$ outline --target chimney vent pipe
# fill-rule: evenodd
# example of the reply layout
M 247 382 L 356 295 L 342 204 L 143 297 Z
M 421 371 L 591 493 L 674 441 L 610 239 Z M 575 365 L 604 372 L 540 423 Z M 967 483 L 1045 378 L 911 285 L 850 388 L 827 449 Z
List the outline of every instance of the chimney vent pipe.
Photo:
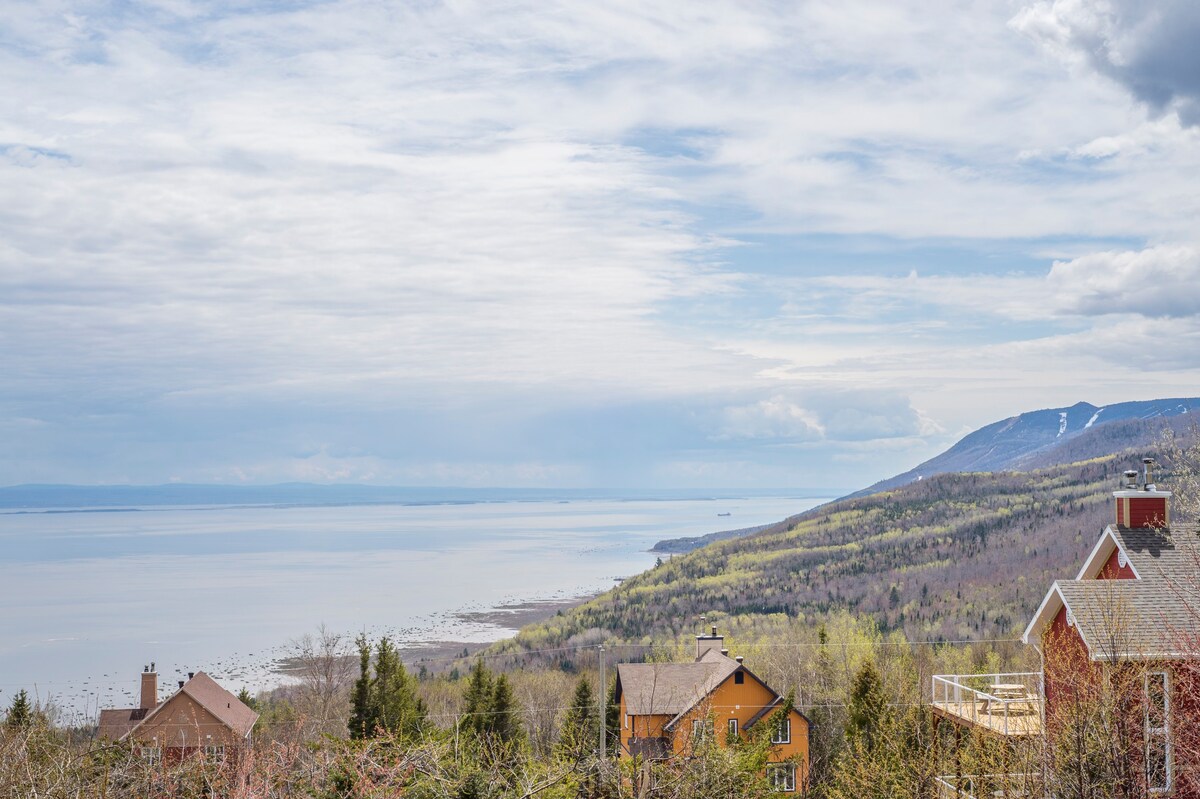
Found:
M 182 689 L 184 685 L 184 681 L 183 680 L 179 680 L 178 683 L 179 688 Z
M 744 656 L 737 656 L 735 659 L 738 664 L 742 664 L 744 660 Z
M 1123 472 L 1124 483 L 1124 487 L 1128 489 L 1136 489 L 1138 486 L 1138 470 L 1127 470 Z
M 714 637 L 718 636 L 717 635 L 717 627 L 716 625 L 712 625 L 711 630 L 711 635 Z
M 189 680 L 194 678 L 194 672 L 188 672 L 188 678 Z
M 1146 490 L 1154 490 L 1153 487 L 1154 482 L 1153 477 L 1153 468 L 1155 463 L 1155 459 L 1151 457 L 1142 458 L 1142 462 L 1144 466 L 1144 483 L 1143 488 Z

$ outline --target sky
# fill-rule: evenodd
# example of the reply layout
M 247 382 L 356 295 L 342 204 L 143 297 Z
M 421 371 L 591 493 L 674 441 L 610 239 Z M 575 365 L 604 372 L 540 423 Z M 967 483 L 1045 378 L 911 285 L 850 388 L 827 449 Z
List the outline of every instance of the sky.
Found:
M 367 0 L 316 2 L 43 2 L 6 4 L 0 34 L 0 483 L 331 482 L 458 486 L 856 488 L 912 467 L 983 424 L 1038 408 L 1200 394 L 1200 3 L 1184 0 L 721 2 L 374 2 Z

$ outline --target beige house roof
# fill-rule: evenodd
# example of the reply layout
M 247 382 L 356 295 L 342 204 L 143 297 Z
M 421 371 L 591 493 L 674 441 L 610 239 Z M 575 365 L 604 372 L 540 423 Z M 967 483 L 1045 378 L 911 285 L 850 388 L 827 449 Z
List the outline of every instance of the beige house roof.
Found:
M 186 695 L 228 727 L 240 737 L 244 738 L 248 736 L 259 715 L 203 672 L 196 672 L 176 693 L 147 713 L 144 718 L 131 728 L 127 734 L 134 734 L 141 725 L 149 723 L 160 711 L 181 695 Z
M 127 734 L 144 718 L 148 711 L 141 708 L 124 708 L 120 709 L 105 709 L 100 711 L 98 736 L 114 741 L 120 740 Z
M 679 716 L 692 708 L 739 668 L 740 663 L 711 649 L 697 661 L 690 663 L 647 663 L 618 665 L 618 690 L 625 699 L 627 711 L 633 715 L 662 715 Z

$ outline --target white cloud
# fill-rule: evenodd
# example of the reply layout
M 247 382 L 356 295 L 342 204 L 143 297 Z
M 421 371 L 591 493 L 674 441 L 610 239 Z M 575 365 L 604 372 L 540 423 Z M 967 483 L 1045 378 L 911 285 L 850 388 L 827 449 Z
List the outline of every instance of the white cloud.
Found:
M 1055 294 L 1056 304 L 1065 311 L 1087 314 L 1139 314 L 1147 317 L 1200 316 L 1200 252 L 1190 246 L 1161 246 L 1138 251 L 1108 251 L 1089 254 L 1069 261 L 1055 261 L 1047 279 Z
M 717 432 L 715 439 L 775 439 L 795 441 L 807 441 L 820 440 L 825 437 L 825 429 L 814 413 L 778 395 L 751 404 L 726 408 L 723 414 L 723 423 Z
M 503 429 L 561 408 L 668 400 L 709 414 L 711 396 L 737 396 L 715 427 L 724 441 L 762 444 L 938 435 L 941 397 L 914 410 L 906 397 L 942 380 L 969 394 L 999 378 L 971 360 L 983 348 L 1078 332 L 1004 330 L 1007 322 L 1082 325 L 1111 287 L 1065 256 L 1050 277 L 972 263 L 896 277 L 897 268 L 858 268 L 852 250 L 776 260 L 759 275 L 723 245 L 753 232 L 910 242 L 1037 240 L 1029 247 L 1093 249 L 1092 235 L 1164 242 L 1190 240 L 1199 208 L 1200 137 L 1169 119 L 1150 123 L 1119 87 L 1087 73 L 1070 76 L 1007 25 L 1009 11 L 992 3 L 962 0 L 933 16 L 922 2 L 809 3 L 786 5 L 643 3 L 390 4 L 363 0 L 225 8 L 174 1 L 117 8 L 96 2 L 24 4 L 5 19 L 8 47 L 0 59 L 0 325 L 5 372 L 0 409 L 10 417 L 46 418 L 59 439 L 25 437 L 22 463 L 99 462 L 147 416 L 160 420 L 155 438 L 210 437 L 239 417 L 290 407 L 344 415 L 414 407 L 460 412 L 461 427 Z M 410 475 L 412 479 L 524 479 L 584 479 L 580 460 L 521 452 L 507 473 L 494 452 L 457 452 L 461 461 L 372 453 L 293 459 L 277 431 L 223 446 L 274 449 L 255 457 L 207 452 L 201 469 L 241 468 L 251 477 Z M 754 299 L 788 294 L 785 311 Z M 841 409 L 823 401 L 839 392 L 855 394 Z M 315 440 L 337 442 L 349 434 L 331 429 Z M 1172 285 L 1192 273 L 1159 272 Z M 1130 312 L 1160 301 L 1144 294 Z

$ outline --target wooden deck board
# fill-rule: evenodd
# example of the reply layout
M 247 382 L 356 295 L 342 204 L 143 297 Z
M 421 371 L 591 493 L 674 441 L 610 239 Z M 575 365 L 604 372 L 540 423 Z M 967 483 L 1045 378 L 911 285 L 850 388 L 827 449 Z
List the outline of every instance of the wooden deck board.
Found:
M 1005 725 L 1006 717 L 1001 713 L 988 713 L 987 703 L 981 700 L 975 702 L 965 701 L 961 702 L 931 703 L 935 713 L 951 721 L 979 727 L 1002 735 L 1017 736 L 1037 735 L 1042 733 L 1042 721 L 1040 712 L 1017 714 L 1010 713 L 1007 717 L 1007 729 Z M 1037 710 L 1037 703 L 1031 703 L 1031 710 Z

